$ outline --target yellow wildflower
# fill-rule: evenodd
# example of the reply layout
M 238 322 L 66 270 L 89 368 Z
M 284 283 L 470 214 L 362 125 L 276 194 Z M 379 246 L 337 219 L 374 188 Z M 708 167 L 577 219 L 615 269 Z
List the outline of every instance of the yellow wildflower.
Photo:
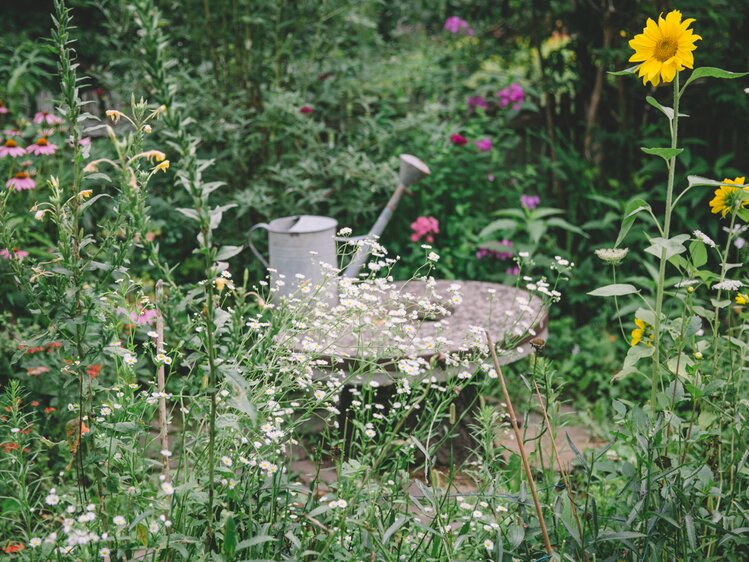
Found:
M 636 35 L 628 44 L 636 52 L 630 57 L 629 62 L 639 62 L 638 76 L 643 79 L 643 85 L 650 81 L 655 87 L 661 82 L 672 82 L 676 73 L 694 66 L 694 58 L 692 53 L 696 48 L 694 42 L 702 38 L 687 28 L 696 20 L 689 18 L 682 21 L 681 13 L 677 10 L 673 10 L 664 17 L 659 16 L 657 24 L 653 19 L 649 18 L 642 34 Z
M 745 305 L 749 304 L 749 294 L 747 294 L 739 293 L 735 298 L 736 303 L 740 305 Z
M 738 206 L 745 207 L 749 204 L 749 199 L 743 197 L 739 189 L 736 185 L 740 186 L 745 183 L 745 177 L 737 177 L 733 180 L 725 178 L 722 185 L 714 192 L 715 196 L 709 203 L 713 214 L 721 213 L 722 219 L 730 211 Z M 749 192 L 749 188 L 744 187 L 742 191 Z
M 116 110 L 106 110 L 106 116 L 111 119 L 112 119 L 113 123 L 118 123 L 118 122 L 123 115 L 120 111 Z
M 639 318 L 635 318 L 635 323 L 637 327 L 631 332 L 631 338 L 630 345 L 633 347 L 637 345 L 643 340 L 646 346 L 650 346 L 651 342 L 654 338 L 654 335 L 650 329 L 651 327 Z
M 154 167 L 154 172 L 159 171 L 166 172 L 167 168 L 168 170 L 170 166 L 170 164 L 169 160 L 164 160 Z

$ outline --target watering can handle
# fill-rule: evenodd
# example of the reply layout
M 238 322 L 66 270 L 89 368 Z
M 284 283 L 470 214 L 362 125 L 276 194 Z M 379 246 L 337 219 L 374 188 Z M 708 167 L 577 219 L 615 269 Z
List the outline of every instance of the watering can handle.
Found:
M 258 223 L 251 227 L 248 233 L 248 240 L 249 246 L 254 255 L 261 261 L 266 268 L 269 268 L 270 266 L 268 262 L 260 253 L 256 248 L 252 242 L 252 233 L 256 230 L 261 228 L 265 230 L 269 230 L 269 225 L 266 223 Z

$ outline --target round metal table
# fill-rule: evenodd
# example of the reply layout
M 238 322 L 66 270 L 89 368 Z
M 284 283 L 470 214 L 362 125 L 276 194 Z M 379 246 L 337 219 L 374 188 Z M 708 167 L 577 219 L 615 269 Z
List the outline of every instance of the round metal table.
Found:
M 393 283 L 396 294 L 416 306 L 428 295 L 439 300 L 441 314 L 413 315 L 419 318 L 406 338 L 394 338 L 389 334 L 382 335 L 379 325 L 385 320 L 363 314 L 358 324 L 344 333 L 333 331 L 311 335 L 331 367 L 349 373 L 345 384 L 361 385 L 373 382 L 382 386 L 390 385 L 398 379 L 411 375 L 403 373 L 403 360 L 430 364 L 431 368 L 421 376 L 435 377 L 439 381 L 443 381 L 457 373 L 458 368 L 450 366 L 445 360 L 447 356 L 472 356 L 477 349 L 487 349 L 484 330 L 488 330 L 499 351 L 501 364 L 508 364 L 532 353 L 530 342 L 534 337 L 547 338 L 548 314 L 541 299 L 527 291 L 496 283 L 469 281 L 438 280 L 428 289 L 423 279 Z M 330 378 L 331 371 L 326 367 L 315 370 L 315 379 Z

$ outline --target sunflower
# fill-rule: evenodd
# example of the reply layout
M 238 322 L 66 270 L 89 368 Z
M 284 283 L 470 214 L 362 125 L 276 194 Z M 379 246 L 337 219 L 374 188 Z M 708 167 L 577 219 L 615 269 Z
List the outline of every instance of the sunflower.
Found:
M 650 346 L 654 336 L 650 329 L 650 325 L 646 323 L 638 318 L 635 318 L 635 323 L 637 327 L 631 332 L 631 338 L 630 345 L 633 347 L 639 344 L 644 339 L 645 346 Z
M 639 62 L 638 76 L 642 78 L 645 85 L 649 80 L 655 87 L 661 80 L 665 83 L 673 80 L 677 72 L 694 66 L 694 58 L 692 53 L 696 48 L 694 41 L 702 39 L 688 28 L 695 20 L 691 18 L 682 21 L 680 11 L 674 10 L 664 17 L 659 16 L 657 25 L 653 19 L 649 18 L 642 34 L 636 35 L 628 44 L 636 52 L 630 57 L 629 62 Z
M 722 185 L 714 192 L 715 196 L 709 203 L 713 214 L 721 213 L 722 217 L 725 217 L 727 213 L 738 206 L 745 207 L 749 204 L 749 200 L 746 196 L 742 196 L 741 190 L 737 186 L 742 186 L 745 182 L 745 177 L 737 177 L 733 180 L 725 178 Z M 749 188 L 744 187 L 742 191 L 749 192 Z

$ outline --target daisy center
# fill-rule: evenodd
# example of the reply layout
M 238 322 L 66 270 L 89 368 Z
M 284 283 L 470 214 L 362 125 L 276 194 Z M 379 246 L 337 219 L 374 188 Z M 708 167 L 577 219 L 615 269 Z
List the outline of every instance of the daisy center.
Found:
M 17 147 L 17 142 L 11 139 L 7 139 L 9 140 L 6 140 L 5 145 L 6 147 L 11 148 Z
M 678 43 L 670 38 L 662 38 L 655 47 L 654 57 L 661 62 L 664 62 L 676 55 L 678 48 Z

